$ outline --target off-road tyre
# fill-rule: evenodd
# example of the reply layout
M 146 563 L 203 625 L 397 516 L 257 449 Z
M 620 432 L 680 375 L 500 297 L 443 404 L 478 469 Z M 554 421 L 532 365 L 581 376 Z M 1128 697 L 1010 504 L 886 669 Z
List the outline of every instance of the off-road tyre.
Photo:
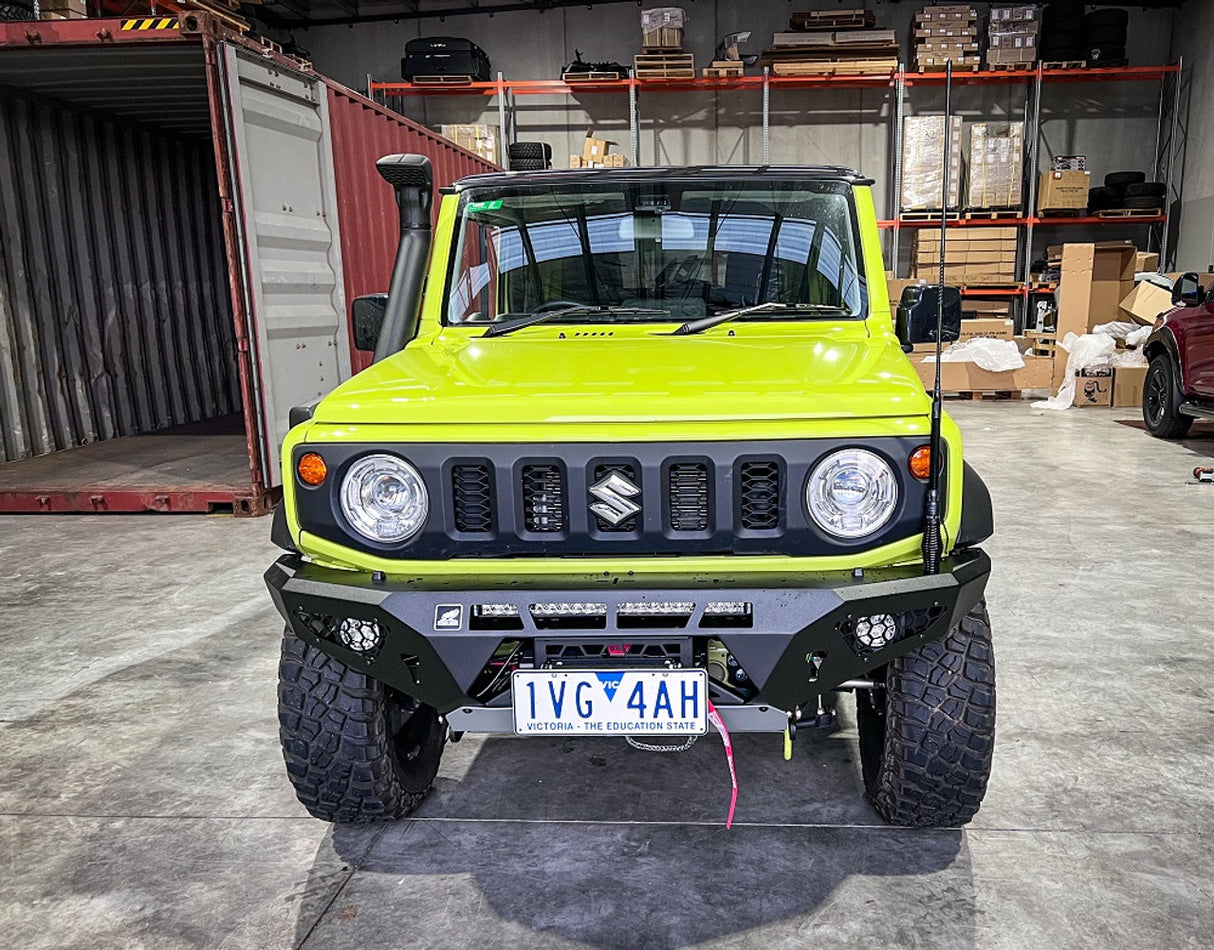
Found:
M 1144 182 L 1142 183 L 1125 185 L 1124 194 L 1126 198 L 1145 197 L 1156 197 L 1161 199 L 1166 196 L 1166 184 L 1162 182 Z
M 1103 9 L 1088 12 L 1085 17 L 1085 23 L 1089 31 L 1099 29 L 1118 30 L 1123 33 L 1128 29 L 1129 17 L 1128 11 L 1121 9 Z
M 551 148 L 547 143 L 535 142 L 516 142 L 508 145 L 508 154 L 512 163 L 518 160 L 528 160 L 546 162 L 550 160 L 552 155 Z
M 419 806 L 437 773 L 447 728 L 433 708 L 419 704 L 409 713 L 410 700 L 299 639 L 289 629 L 284 633 L 279 670 L 278 703 L 281 742 L 289 778 L 300 802 L 315 818 L 338 823 L 360 823 L 401 818 Z
M 1180 439 L 1187 434 L 1193 422 L 1193 418 L 1179 413 L 1179 406 L 1183 398 L 1176 380 L 1172 357 L 1168 352 L 1159 352 L 1151 359 L 1144 383 L 1142 413 L 1145 427 L 1150 434 L 1160 439 Z
M 890 824 L 919 827 L 955 827 L 971 820 L 982 803 L 991 770 L 995 727 L 995 672 L 990 624 L 984 600 L 980 600 L 945 638 L 927 643 L 885 666 L 885 689 L 857 690 L 857 712 L 862 770 L 866 793 L 878 813 Z
M 1135 210 L 1159 210 L 1163 207 L 1164 199 L 1160 196 L 1135 196 L 1137 197 L 1123 197 L 1121 205 L 1123 208 Z

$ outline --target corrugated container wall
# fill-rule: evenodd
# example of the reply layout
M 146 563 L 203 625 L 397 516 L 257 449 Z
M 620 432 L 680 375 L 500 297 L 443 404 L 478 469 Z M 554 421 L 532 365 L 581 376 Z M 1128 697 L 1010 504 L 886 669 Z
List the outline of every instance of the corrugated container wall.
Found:
M 375 161 L 386 154 L 415 152 L 427 155 L 432 163 L 436 193 L 433 208 L 437 216 L 438 190 L 468 175 L 495 170 L 495 166 L 455 146 L 450 140 L 380 107 L 336 84 L 329 84 L 329 106 L 339 219 L 342 223 L 341 235 L 346 301 L 352 301 L 358 296 L 387 291 L 399 234 L 397 213 L 392 188 L 373 170 Z M 351 356 L 354 372 L 370 364 L 370 354 L 355 350 L 351 339 Z
M 0 101 L 0 221 L 3 225 L 0 252 L 4 292 L 0 292 L 0 437 L 4 460 L 25 458 L 117 436 L 149 432 L 239 411 L 240 395 L 234 360 L 235 345 L 211 140 L 188 138 L 7 90 Z

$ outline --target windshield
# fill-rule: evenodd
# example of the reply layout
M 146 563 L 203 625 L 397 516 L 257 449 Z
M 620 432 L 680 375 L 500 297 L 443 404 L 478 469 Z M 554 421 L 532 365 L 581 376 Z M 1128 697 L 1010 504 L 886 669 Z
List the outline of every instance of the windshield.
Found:
M 471 190 L 463 193 L 445 304 L 446 324 L 491 324 L 544 310 L 562 310 L 550 322 L 680 322 L 759 304 L 811 305 L 802 310 L 774 307 L 739 317 L 744 320 L 800 320 L 864 316 L 867 300 L 863 272 L 858 262 L 850 186 L 835 181 L 605 181 L 598 183 L 556 180 L 543 189 L 534 185 Z

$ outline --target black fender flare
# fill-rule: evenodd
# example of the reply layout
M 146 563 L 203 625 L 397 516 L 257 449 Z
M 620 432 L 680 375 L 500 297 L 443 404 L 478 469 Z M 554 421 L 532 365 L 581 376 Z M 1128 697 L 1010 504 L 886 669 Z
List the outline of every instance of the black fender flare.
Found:
M 965 548 L 979 544 L 994 534 L 993 509 L 989 490 L 983 480 L 968 462 L 963 462 L 963 469 L 961 524 L 954 547 Z
M 1152 332 L 1142 347 L 1143 353 L 1150 362 L 1158 352 L 1166 352 L 1172 361 L 1177 385 L 1182 394 L 1187 391 L 1184 378 L 1184 367 L 1179 356 L 1179 349 L 1173 333 L 1166 324 Z

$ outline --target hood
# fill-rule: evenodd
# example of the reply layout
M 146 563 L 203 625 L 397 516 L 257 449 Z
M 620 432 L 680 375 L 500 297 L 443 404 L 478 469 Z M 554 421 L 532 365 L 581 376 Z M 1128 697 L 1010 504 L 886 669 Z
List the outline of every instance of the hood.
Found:
M 449 329 L 432 339 L 418 341 L 345 382 L 319 404 L 313 418 L 318 422 L 338 424 L 561 424 L 904 417 L 928 414 L 931 404 L 916 373 L 893 337 L 883 332 L 871 336 L 863 322 L 843 324 L 726 324 L 696 335 L 669 336 L 670 326 L 537 326 L 487 340 L 474 331 Z

